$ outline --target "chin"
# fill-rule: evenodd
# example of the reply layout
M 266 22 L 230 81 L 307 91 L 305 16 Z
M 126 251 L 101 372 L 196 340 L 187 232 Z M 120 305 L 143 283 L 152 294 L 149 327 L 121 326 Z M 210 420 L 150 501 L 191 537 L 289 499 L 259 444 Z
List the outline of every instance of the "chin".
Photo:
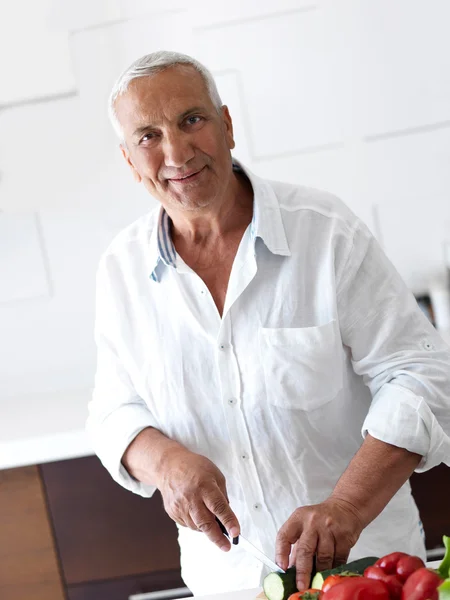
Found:
M 175 207 L 187 211 L 194 211 L 201 210 L 208 207 L 211 203 L 211 198 L 192 198 L 180 197 L 175 199 L 170 203 Z
M 206 208 L 210 205 L 210 201 L 205 201 L 203 202 L 183 202 L 179 205 L 182 210 L 193 212 L 202 210 Z

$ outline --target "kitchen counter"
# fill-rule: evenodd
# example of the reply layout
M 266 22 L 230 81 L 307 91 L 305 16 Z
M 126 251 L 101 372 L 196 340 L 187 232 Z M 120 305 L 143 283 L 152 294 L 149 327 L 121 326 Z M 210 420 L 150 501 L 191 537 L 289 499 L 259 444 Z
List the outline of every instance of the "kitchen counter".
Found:
M 93 450 L 85 430 L 76 430 L 33 437 L 22 438 L 0 442 L 0 470 L 61 460 L 65 460 L 94 454 Z
M 0 469 L 7 469 L 93 455 L 93 450 L 85 428 L 88 403 L 92 395 L 92 388 L 78 388 L 69 390 L 31 393 L 2 398 L 3 402 L 0 413 Z

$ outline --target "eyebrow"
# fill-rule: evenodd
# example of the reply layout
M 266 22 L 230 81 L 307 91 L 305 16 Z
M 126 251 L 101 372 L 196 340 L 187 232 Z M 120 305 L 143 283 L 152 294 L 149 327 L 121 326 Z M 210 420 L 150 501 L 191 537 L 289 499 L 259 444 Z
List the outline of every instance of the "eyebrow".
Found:
M 195 106 L 188 109 L 179 115 L 176 119 L 181 121 L 185 118 L 190 114 L 201 111 L 205 111 L 205 107 L 199 106 Z M 151 124 L 147 124 L 136 128 L 133 133 L 133 137 L 137 137 L 150 130 L 156 126 Z

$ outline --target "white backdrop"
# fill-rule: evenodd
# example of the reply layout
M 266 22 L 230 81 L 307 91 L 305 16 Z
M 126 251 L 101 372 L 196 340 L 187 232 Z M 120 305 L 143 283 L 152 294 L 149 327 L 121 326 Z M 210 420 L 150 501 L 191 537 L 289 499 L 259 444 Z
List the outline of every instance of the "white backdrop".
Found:
M 0 231 L 14 221 L 14 234 L 0 239 L 0 464 L 11 440 L 24 440 L 33 448 L 33 439 L 82 430 L 95 368 L 95 350 L 92 338 L 95 270 L 99 256 L 115 233 L 155 203 L 129 176 L 106 116 L 106 98 L 117 75 L 138 56 L 159 49 L 174 49 L 195 55 L 213 71 L 221 94 L 234 119 L 237 143 L 235 154 L 259 175 L 324 188 L 339 195 L 367 222 L 415 294 L 426 291 L 429 280 L 444 273 L 443 243 L 450 238 L 450 3 L 446 0 L 234 0 L 223 2 L 212 0 L 20 0 L 0 1 Z M 55 452 L 64 455 L 64 443 Z

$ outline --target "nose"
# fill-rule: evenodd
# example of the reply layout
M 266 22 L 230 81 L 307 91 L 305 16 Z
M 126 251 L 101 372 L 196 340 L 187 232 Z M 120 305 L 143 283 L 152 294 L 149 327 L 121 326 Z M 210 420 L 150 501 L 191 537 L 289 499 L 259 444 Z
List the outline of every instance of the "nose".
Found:
M 183 132 L 179 131 L 175 133 L 171 132 L 170 134 L 166 135 L 163 143 L 164 157 L 165 166 L 170 167 L 179 168 L 184 166 L 187 162 L 193 158 L 195 153 L 188 135 Z

